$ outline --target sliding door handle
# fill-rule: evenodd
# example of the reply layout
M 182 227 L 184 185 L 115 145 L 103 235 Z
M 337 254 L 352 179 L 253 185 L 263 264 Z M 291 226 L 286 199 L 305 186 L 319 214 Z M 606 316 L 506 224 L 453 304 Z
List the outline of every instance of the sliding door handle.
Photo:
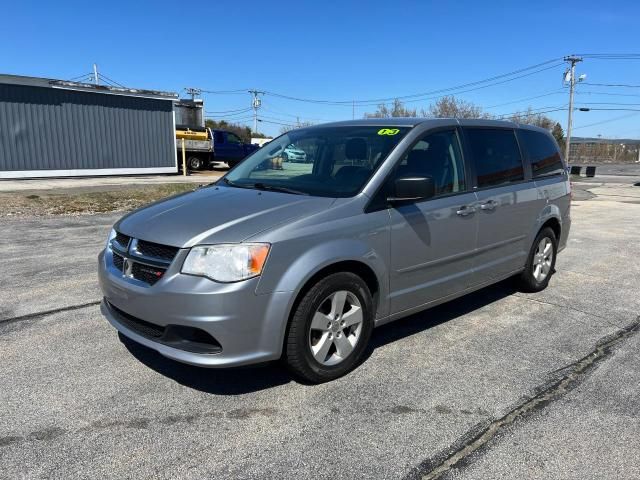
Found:
M 467 216 L 471 214 L 475 213 L 476 209 L 472 206 L 467 205 L 460 207 L 456 212 L 457 215 L 462 216 Z
M 495 210 L 495 209 L 497 206 L 497 202 L 494 201 L 494 200 L 490 200 L 480 205 L 481 210 L 490 211 Z

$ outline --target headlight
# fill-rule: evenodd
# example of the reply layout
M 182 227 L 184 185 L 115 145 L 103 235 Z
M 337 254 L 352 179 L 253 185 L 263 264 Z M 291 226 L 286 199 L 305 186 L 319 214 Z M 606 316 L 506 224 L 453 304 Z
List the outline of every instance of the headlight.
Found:
M 219 282 L 235 282 L 251 278 L 261 274 L 270 249 L 270 244 L 254 243 L 252 244 L 225 244 L 193 247 L 186 258 L 182 267 L 182 273 L 206 277 Z
M 110 244 L 112 239 L 114 239 L 117 233 L 115 230 L 115 229 L 112 228 L 108 236 L 108 237 L 105 248 L 108 249 L 110 248 Z

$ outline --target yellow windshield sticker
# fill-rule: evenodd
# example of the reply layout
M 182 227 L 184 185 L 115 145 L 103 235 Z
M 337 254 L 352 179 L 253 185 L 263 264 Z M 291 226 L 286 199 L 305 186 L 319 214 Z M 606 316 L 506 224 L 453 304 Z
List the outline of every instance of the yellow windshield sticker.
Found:
M 383 128 L 378 131 L 378 135 L 394 135 L 398 134 L 400 130 L 396 128 L 396 129 Z

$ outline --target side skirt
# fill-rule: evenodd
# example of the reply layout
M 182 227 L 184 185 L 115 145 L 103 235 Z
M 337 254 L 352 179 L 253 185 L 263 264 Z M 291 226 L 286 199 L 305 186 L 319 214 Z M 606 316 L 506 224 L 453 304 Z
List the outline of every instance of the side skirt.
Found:
M 521 268 L 503 275 L 499 277 L 493 278 L 487 281 L 473 286 L 461 291 L 432 301 L 409 309 L 404 310 L 376 320 L 375 327 L 377 327 L 428 309 L 447 302 L 454 299 L 461 297 L 467 294 L 481 289 L 511 277 L 523 271 L 525 268 Z

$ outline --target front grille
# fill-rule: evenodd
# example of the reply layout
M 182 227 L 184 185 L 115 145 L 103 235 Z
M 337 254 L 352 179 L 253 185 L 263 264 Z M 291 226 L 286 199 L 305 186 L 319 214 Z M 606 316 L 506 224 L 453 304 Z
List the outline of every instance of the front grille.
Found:
M 113 264 L 116 269 L 121 272 L 123 276 L 136 279 L 149 285 L 153 285 L 162 278 L 167 269 L 178 252 L 179 248 L 141 240 L 137 240 L 123 234 L 117 233 L 113 240 L 114 244 L 112 250 Z
M 163 245 L 141 240 L 139 240 L 137 244 L 137 253 L 148 257 L 152 257 L 159 258 L 164 260 L 172 261 L 179 249 L 175 247 Z
M 114 239 L 122 248 L 126 250 L 128 248 L 129 240 L 130 242 L 130 237 L 119 232 L 116 232 L 116 235 Z
M 110 308 L 118 314 L 118 320 L 128 328 L 136 332 L 145 337 L 159 339 L 165 334 L 165 327 L 159 326 L 145 321 L 124 312 L 111 304 L 109 304 Z
M 134 262 L 132 266 L 131 274 L 134 279 L 140 280 L 151 285 L 155 284 L 158 280 L 162 277 L 166 270 L 161 268 L 155 267 L 150 266 Z
M 113 261 L 114 265 L 118 270 L 122 271 L 123 267 L 124 261 L 123 257 L 115 253 L 113 253 Z

